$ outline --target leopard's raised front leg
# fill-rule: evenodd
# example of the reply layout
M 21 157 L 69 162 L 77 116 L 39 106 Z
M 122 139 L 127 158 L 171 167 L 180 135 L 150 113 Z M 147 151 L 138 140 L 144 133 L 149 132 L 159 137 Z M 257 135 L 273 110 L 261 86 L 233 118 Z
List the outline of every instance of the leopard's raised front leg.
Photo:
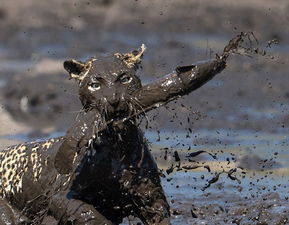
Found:
M 211 79 L 217 74 L 221 72 L 226 66 L 226 59 L 222 57 L 215 57 L 217 59 L 198 63 L 193 65 L 178 67 L 175 71 L 168 75 L 150 84 L 144 86 L 139 90 L 135 93 L 134 98 L 142 107 L 141 111 L 148 111 L 151 109 L 156 108 L 160 106 L 160 104 L 164 104 L 181 96 L 188 94 L 201 86 Z

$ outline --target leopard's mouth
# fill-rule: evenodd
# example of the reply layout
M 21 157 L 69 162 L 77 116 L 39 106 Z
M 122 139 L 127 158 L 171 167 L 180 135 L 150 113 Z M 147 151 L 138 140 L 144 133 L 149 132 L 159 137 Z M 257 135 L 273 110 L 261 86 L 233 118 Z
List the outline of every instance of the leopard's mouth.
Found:
M 111 119 L 116 120 L 121 120 L 130 116 L 130 111 L 127 105 L 123 104 L 124 105 L 119 105 L 118 107 L 108 106 L 105 111 L 106 119 L 111 120 Z

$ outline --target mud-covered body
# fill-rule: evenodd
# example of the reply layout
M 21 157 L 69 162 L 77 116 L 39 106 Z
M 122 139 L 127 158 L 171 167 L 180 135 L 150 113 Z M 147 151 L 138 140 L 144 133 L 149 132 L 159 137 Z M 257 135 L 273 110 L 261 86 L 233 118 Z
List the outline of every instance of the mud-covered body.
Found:
M 78 199 L 92 205 L 103 215 L 108 219 L 116 223 L 120 223 L 124 217 L 130 215 L 141 216 L 143 213 L 143 219 L 154 218 L 145 214 L 147 210 L 142 211 L 142 207 L 151 207 L 151 211 L 159 211 L 160 215 L 169 213 L 169 207 L 160 185 L 160 181 L 157 166 L 149 150 L 142 133 L 132 122 L 128 121 L 124 123 L 121 131 L 107 130 L 100 132 L 98 138 L 94 140 L 87 149 L 86 153 L 76 171 L 77 175 L 74 180 L 70 189 L 65 189 L 70 180 L 70 176 L 66 174 L 61 174 L 54 168 L 54 159 L 60 146 L 63 143 L 64 137 L 49 140 L 42 142 L 23 144 L 11 147 L 0 152 L 0 158 L 5 160 L 1 160 L 1 167 L 9 169 L 0 173 L 2 179 L 8 176 L 8 180 L 2 180 L 1 191 L 2 197 L 7 199 L 13 205 L 17 206 L 18 209 L 25 209 L 28 214 L 35 214 L 41 210 L 49 208 L 52 214 L 57 220 L 61 220 L 64 212 L 60 209 L 66 206 L 53 204 L 54 194 L 58 192 L 65 194 L 64 198 L 71 199 Z M 163 209 L 155 208 L 158 202 L 167 207 Z M 12 174 L 9 170 L 14 164 L 16 169 L 16 174 Z M 12 155 L 21 153 L 20 159 Z M 64 217 L 62 221 L 71 219 Z M 157 198 L 156 202 L 150 201 Z M 150 191 L 155 188 L 155 192 Z M 31 205 L 26 205 L 28 201 Z M 152 197 L 157 194 L 156 198 Z
M 169 206 L 162 190 L 157 166 L 151 154 L 141 131 L 132 122 L 126 121 L 121 130 L 113 131 L 106 130 L 100 133 L 99 138 L 91 145 L 90 149 L 77 170 L 78 175 L 72 185 L 69 196 L 73 198 L 79 199 L 95 206 L 100 213 L 110 220 L 116 223 L 120 223 L 125 216 L 134 215 L 151 224 L 155 214 L 159 214 L 159 218 L 155 218 L 157 221 L 169 215 Z M 148 216 L 148 209 L 154 213 Z M 159 204 L 163 207 L 159 209 Z
M 69 72 L 71 76 L 79 81 L 79 93 L 84 109 L 79 115 L 75 123 L 68 131 L 65 136 L 43 142 L 24 144 L 9 148 L 0 153 L 0 195 L 14 207 L 24 212 L 35 224 L 47 215 L 51 215 L 63 225 L 72 220 L 74 224 L 119 224 L 123 218 L 129 215 L 133 215 L 140 218 L 144 224 L 169 225 L 169 206 L 161 185 L 157 166 L 149 150 L 145 139 L 136 122 L 137 116 L 198 88 L 225 68 L 225 60 L 220 58 L 200 64 L 177 68 L 175 72 L 146 86 L 142 86 L 139 79 L 135 76 L 133 67 L 139 63 L 139 57 L 143 54 L 143 50 L 138 54 L 118 54 L 98 60 L 94 58 L 84 64 L 73 60 L 65 62 L 64 66 Z

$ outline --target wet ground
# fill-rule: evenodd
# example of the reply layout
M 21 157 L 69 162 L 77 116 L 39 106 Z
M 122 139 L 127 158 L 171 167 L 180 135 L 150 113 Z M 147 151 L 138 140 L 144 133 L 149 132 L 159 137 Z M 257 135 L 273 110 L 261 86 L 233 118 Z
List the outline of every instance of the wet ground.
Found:
M 108 52 L 126 52 L 145 43 L 148 49 L 143 60 L 143 69 L 138 73 L 145 84 L 171 71 L 178 65 L 189 64 L 212 57 L 217 52 L 221 53 L 228 40 L 240 31 L 254 31 L 262 48 L 269 52 L 265 57 L 253 55 L 253 58 L 237 55 L 230 57 L 226 70 L 197 91 L 148 114 L 149 121 L 147 130 L 145 120 L 143 126 L 156 158 L 164 174 L 163 184 L 172 207 L 172 221 L 174 225 L 195 224 L 289 224 L 289 177 L 289 136 L 289 93 L 288 89 L 289 37 L 289 5 L 286 0 L 277 2 L 263 0 L 245 1 L 239 3 L 223 0 L 213 4 L 209 1 L 196 1 L 155 2 L 151 7 L 147 1 L 130 1 L 120 3 L 115 1 L 98 1 L 88 2 L 52 1 L 48 3 L 31 0 L 20 3 L 15 1 L 0 2 L 0 27 L 2 31 L 0 38 L 0 98 L 1 104 L 0 115 L 0 142 L 1 148 L 12 144 L 34 139 L 60 135 L 66 130 L 80 108 L 73 81 L 68 81 L 67 76 L 62 68 L 62 62 L 67 58 L 86 59 L 91 56 Z M 279 44 L 268 47 L 267 41 L 277 37 Z M 194 157 L 188 157 L 189 154 L 202 150 L 207 152 Z M 236 168 L 231 177 L 224 173 Z M 180 161 L 176 161 L 175 150 L 179 153 Z M 211 182 L 211 186 L 203 190 Z

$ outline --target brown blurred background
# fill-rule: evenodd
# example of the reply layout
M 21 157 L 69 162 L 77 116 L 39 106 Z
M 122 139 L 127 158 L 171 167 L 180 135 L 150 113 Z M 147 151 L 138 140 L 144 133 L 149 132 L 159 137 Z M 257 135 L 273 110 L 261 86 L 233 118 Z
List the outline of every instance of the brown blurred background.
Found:
M 1 105 L 16 122 L 16 127 L 23 125 L 37 130 L 65 130 L 79 108 L 78 102 L 73 81 L 68 81 L 62 66 L 63 60 L 67 58 L 86 59 L 91 56 L 111 52 L 127 52 L 137 47 L 144 42 L 148 48 L 140 75 L 144 82 L 150 81 L 171 71 L 178 65 L 189 64 L 212 57 L 216 52 L 220 52 L 229 39 L 241 31 L 253 31 L 261 44 L 265 49 L 267 41 L 276 37 L 280 44 L 268 50 L 276 57 L 272 60 L 267 57 L 256 57 L 252 59 L 237 56 L 232 58 L 226 71 L 204 87 L 182 100 L 193 111 L 201 111 L 202 122 L 197 122 L 193 127 L 204 128 L 210 126 L 219 128 L 275 130 L 288 123 L 287 113 L 269 116 L 273 123 L 265 124 L 261 121 L 257 121 L 264 111 L 278 108 L 279 103 L 285 104 L 289 97 L 287 71 L 288 61 L 289 5 L 288 1 L 246 0 L 239 2 L 228 0 L 218 0 L 213 3 L 208 0 L 147 1 L 143 0 L 118 1 L 112 0 L 79 1 L 63 0 L 38 1 L 34 0 L 18 1 L 1 1 L 0 10 L 0 26 L 1 30 L 0 41 Z M 188 125 L 179 126 L 177 122 L 168 125 L 164 123 L 171 114 L 165 110 L 159 110 L 164 115 L 157 119 L 157 127 L 169 126 L 182 129 Z M 184 112 L 179 114 L 181 120 L 190 113 L 183 108 L 179 108 L 180 104 L 169 104 Z M 7 129 L 3 134 L 15 132 Z M 7 123 L 8 119 L 2 119 L 1 123 Z M 9 129 L 14 129 L 12 124 Z

